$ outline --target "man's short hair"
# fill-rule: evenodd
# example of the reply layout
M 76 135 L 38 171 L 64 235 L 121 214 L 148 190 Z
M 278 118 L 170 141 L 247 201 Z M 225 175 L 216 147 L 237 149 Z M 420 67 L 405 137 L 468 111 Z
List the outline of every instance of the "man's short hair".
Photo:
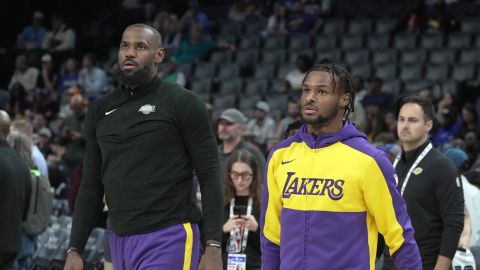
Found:
M 407 103 L 413 103 L 419 105 L 424 113 L 424 117 L 425 121 L 429 121 L 432 120 L 432 122 L 435 118 L 435 110 L 433 105 L 429 100 L 422 98 L 418 96 L 408 96 L 403 99 L 400 104 L 399 109 L 401 109 L 401 107 Z
M 126 27 L 125 30 L 129 28 L 135 28 L 135 27 L 148 29 L 152 31 L 156 40 L 157 40 L 159 46 L 163 45 L 162 44 L 162 39 L 161 35 L 158 30 L 154 27 L 153 26 L 141 23 L 135 23 L 137 24 L 133 24 Z

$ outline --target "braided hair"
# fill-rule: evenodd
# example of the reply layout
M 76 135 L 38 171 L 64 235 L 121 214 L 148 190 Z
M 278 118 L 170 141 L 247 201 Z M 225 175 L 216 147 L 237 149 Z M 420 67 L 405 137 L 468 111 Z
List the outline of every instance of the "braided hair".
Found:
M 354 87 L 353 87 L 351 74 L 342 66 L 331 63 L 325 63 L 327 64 L 322 64 L 314 67 L 308 70 L 303 80 L 312 72 L 317 71 L 322 71 L 326 72 L 330 74 L 333 85 L 333 89 L 336 89 L 336 84 L 338 80 L 339 84 L 339 88 L 345 93 L 349 94 L 350 98 L 349 97 L 349 102 L 346 107 L 344 113 L 344 118 L 348 119 L 349 114 L 354 111 L 355 91 Z

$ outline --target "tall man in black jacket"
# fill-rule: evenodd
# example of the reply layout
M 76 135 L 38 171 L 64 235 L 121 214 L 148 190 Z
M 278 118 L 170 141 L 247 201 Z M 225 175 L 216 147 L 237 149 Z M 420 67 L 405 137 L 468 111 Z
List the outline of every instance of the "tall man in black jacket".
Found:
M 461 185 L 457 180 L 457 173 L 454 164 L 440 152 L 432 146 L 428 138 L 435 114 L 432 104 L 428 101 L 417 97 L 407 97 L 402 101 L 398 117 L 397 128 L 398 135 L 402 145 L 402 151 L 393 163 L 398 177 L 398 187 L 405 200 L 415 233 L 414 237 L 419 247 L 424 270 L 446 270 L 450 268 L 452 259 L 458 246 L 459 238 L 463 228 L 464 214 L 464 203 Z M 384 269 L 394 269 L 390 258 L 385 253 Z
M 157 67 L 164 57 L 160 34 L 152 27 L 141 24 L 135 24 L 127 27 L 123 33 L 118 55 L 120 68 L 118 79 L 121 86 L 93 103 L 89 107 L 85 122 L 86 147 L 83 176 L 75 206 L 70 243 L 65 270 L 83 270 L 80 254 L 101 211 L 103 194 L 108 205 L 112 228 L 109 238 L 112 261 L 115 270 L 144 269 L 196 269 L 199 256 L 199 214 L 192 196 L 192 172 L 197 175 L 202 193 L 202 200 L 206 246 L 202 264 L 207 269 L 218 270 L 222 268 L 220 245 L 223 210 L 223 190 L 219 170 L 216 144 L 206 107 L 198 96 L 176 84 L 165 81 L 157 77 Z

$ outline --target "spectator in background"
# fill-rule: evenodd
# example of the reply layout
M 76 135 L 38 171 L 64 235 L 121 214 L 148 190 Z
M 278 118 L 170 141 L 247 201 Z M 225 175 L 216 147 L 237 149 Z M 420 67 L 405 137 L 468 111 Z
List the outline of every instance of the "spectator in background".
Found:
M 393 103 L 394 97 L 392 94 L 382 91 L 383 80 L 377 77 L 374 77 L 369 81 L 370 91 L 363 99 L 362 103 L 365 109 L 366 108 L 371 105 L 375 105 L 384 113 L 388 111 L 392 110 Z
M 463 139 L 463 150 L 467 153 L 468 157 L 468 169 L 466 170 L 476 170 L 472 166 L 476 163 L 479 156 L 480 150 L 480 146 L 478 140 L 478 133 L 472 132 L 474 131 L 469 131 L 465 136 Z M 480 165 L 480 161 L 478 164 Z
M 63 124 L 60 136 L 64 143 L 66 148 L 66 152 L 63 158 L 67 167 L 66 169 L 67 175 L 70 175 L 75 168 L 80 166 L 83 159 L 83 154 L 85 150 L 85 144 L 84 123 L 88 102 L 82 95 L 76 95 L 71 97 L 70 102 L 70 109 L 72 110 L 73 114 L 65 118 Z
M 58 96 L 55 90 L 55 85 L 57 84 L 58 76 L 56 71 L 55 71 L 51 55 L 49 54 L 44 54 L 41 59 L 41 72 L 38 78 L 37 83 L 37 88 L 34 106 L 35 104 L 36 111 L 44 113 L 47 118 L 52 118 L 54 114 L 58 113 Z
M 364 81 L 363 77 L 357 75 L 352 77 L 352 86 L 356 92 L 356 96 L 354 106 L 354 111 L 350 115 L 350 120 L 354 123 L 356 128 L 364 133 L 366 130 L 366 116 L 365 109 L 363 106 L 362 101 L 367 91 L 364 87 Z
M 21 248 L 21 225 L 28 203 L 28 188 L 30 181 L 30 172 L 26 164 L 16 152 L 10 148 L 6 140 L 9 131 L 5 127 L 9 121 L 8 114 L 4 111 L 0 111 L 0 206 L 0 228 L 1 226 L 0 235 L 1 242 L 0 249 L 0 269 L 11 269 L 17 255 Z
M 424 31 L 426 26 L 427 20 L 427 14 L 424 0 L 420 0 L 418 1 L 414 1 L 414 7 L 409 10 L 406 15 L 399 19 L 399 20 L 392 30 L 392 36 L 398 32 L 411 31 Z
M 424 89 L 423 89 L 418 92 L 418 96 L 429 101 L 429 102 L 433 103 L 433 98 L 432 91 L 430 89 L 426 88 Z
M 295 63 L 296 67 L 295 69 L 290 71 L 286 74 L 285 79 L 287 83 L 287 89 L 292 90 L 297 90 L 297 93 L 299 89 L 300 89 L 303 82 L 303 78 L 304 78 L 307 71 L 313 66 L 313 62 L 311 58 L 308 56 L 303 54 L 299 54 L 301 55 L 298 55 Z
M 169 54 L 174 52 L 179 47 L 181 40 L 182 36 L 180 30 L 180 25 L 177 16 L 169 13 L 165 11 L 162 11 L 157 14 L 152 24 L 155 27 L 162 33 L 162 40 L 164 48 Z
M 28 97 L 26 92 L 24 88 L 21 83 L 17 82 L 12 85 L 10 89 L 10 97 L 8 105 L 6 109 L 9 113 L 14 119 L 28 116 L 31 112 L 32 107 L 32 103 Z
M 325 17 L 330 15 L 332 0 L 304 0 L 305 11 L 316 15 L 320 17 Z
M 10 81 L 8 88 L 11 90 L 15 83 L 20 83 L 27 94 L 28 99 L 33 102 L 34 90 L 36 86 L 37 80 L 40 73 L 36 67 L 29 67 L 25 55 L 20 55 L 16 57 L 15 65 L 15 69 Z
M 433 144 L 437 147 L 441 149 L 446 149 L 452 146 L 454 140 L 458 135 L 460 127 L 462 122 L 459 116 L 455 107 L 453 106 L 449 106 L 444 108 L 440 113 L 441 113 L 443 119 L 443 123 L 439 123 L 435 131 L 432 135 L 431 139 Z
M 42 47 L 45 50 L 51 53 L 51 54 L 58 55 L 58 60 L 63 59 L 66 54 L 71 53 L 75 49 L 76 35 L 73 29 L 68 27 L 63 18 L 58 15 L 51 15 L 51 25 L 52 29 L 48 32 L 44 40 Z
M 92 53 L 84 53 L 82 64 L 83 68 L 79 71 L 79 84 L 88 99 L 95 99 L 102 95 L 107 88 L 108 84 L 108 78 L 105 71 L 97 66 L 97 62 L 96 55 Z
M 246 130 L 247 119 L 241 111 L 231 108 L 222 112 L 218 120 L 217 126 L 218 138 L 222 141 L 218 146 L 218 151 L 220 167 L 220 171 L 222 175 L 226 172 L 226 165 L 231 155 L 236 151 L 245 150 L 250 152 L 255 158 L 259 166 L 263 168 L 265 164 L 265 155 L 256 147 L 249 142 L 244 141 L 243 136 Z
M 65 103 L 69 99 L 65 100 L 68 95 L 67 90 L 75 86 L 79 86 L 79 77 L 78 62 L 74 57 L 70 57 L 66 60 L 65 69 L 60 75 L 57 84 L 56 89 L 58 94 L 60 98 L 61 103 Z
M 173 61 L 180 63 L 185 63 L 183 62 L 192 63 L 199 62 L 206 59 L 211 51 L 218 48 L 223 49 L 235 49 L 235 46 L 224 42 L 220 42 L 216 43 L 209 38 L 203 36 L 203 29 L 199 26 L 192 26 L 189 39 L 183 41 L 178 49 L 175 53 L 173 57 Z
M 250 0 L 235 0 L 231 6 L 228 13 L 228 18 L 233 21 L 240 22 L 252 21 L 258 19 L 255 12 L 256 10 L 255 4 Z
M 186 11 L 183 15 L 180 20 L 180 30 L 183 35 L 185 35 L 191 32 L 193 27 L 197 25 L 201 27 L 204 31 L 209 32 L 209 20 L 207 16 L 204 12 L 199 9 L 199 1 L 195 0 L 189 0 L 188 7 Z
M 367 107 L 366 107 L 365 111 L 366 123 L 365 132 L 369 141 L 373 143 L 378 135 L 386 131 L 386 128 L 384 122 L 384 116 L 383 114 L 377 106 L 371 105 Z
M 270 146 L 271 141 L 275 139 L 275 131 L 276 125 L 274 120 L 268 115 L 270 109 L 269 104 L 263 101 L 260 101 L 255 104 L 254 118 L 250 120 L 247 124 L 247 133 L 254 135 L 253 139 L 253 143 L 257 145 L 261 149 L 263 153 L 267 153 Z
M 29 138 L 31 147 L 31 158 L 34 164 L 36 169 L 39 170 L 40 174 L 48 177 L 48 168 L 46 160 L 42 154 L 39 149 L 33 142 L 33 128 L 30 122 L 23 119 L 13 121 L 10 127 L 10 132 L 14 131 L 19 132 L 25 134 Z
M 228 255 L 242 254 L 246 256 L 246 262 L 243 269 L 250 270 L 260 270 L 261 266 L 260 235 L 259 225 L 260 215 L 261 189 L 262 178 L 261 169 L 257 163 L 254 156 L 248 151 L 244 150 L 240 150 L 233 153 L 227 164 L 225 176 L 224 191 L 224 218 L 222 242 L 222 253 L 224 269 L 227 269 L 227 265 L 234 262 L 228 259 Z M 245 211 L 236 212 L 240 205 Z
M 292 9 L 290 10 L 288 18 L 287 28 L 290 34 L 313 34 L 318 32 L 323 25 L 323 21 L 316 15 L 311 13 L 305 12 L 303 2 L 300 0 L 295 0 L 293 3 Z
M 298 100 L 294 98 L 290 98 L 287 102 L 287 114 L 284 118 L 280 120 L 277 126 L 276 133 L 276 137 L 277 141 L 284 139 L 285 132 L 286 132 L 290 124 L 294 123 L 295 122 L 300 121 L 300 105 Z
M 164 68 L 158 75 L 164 78 L 164 80 L 176 83 L 182 86 L 183 87 L 185 87 L 187 80 L 185 75 L 181 70 L 177 69 L 177 64 L 173 61 L 166 61 L 166 64 Z
M 17 38 L 17 48 L 26 51 L 38 49 L 41 49 L 44 39 L 47 33 L 47 29 L 43 25 L 43 21 L 44 17 L 43 12 L 37 11 L 33 13 L 32 24 L 24 28 Z
M 51 144 L 52 135 L 51 131 L 48 128 L 44 127 L 38 131 L 38 139 L 37 146 L 43 155 L 46 160 L 50 154 L 51 155 L 53 152 Z
M 447 33 L 447 34 L 451 31 L 458 30 L 460 27 L 458 20 L 451 15 L 447 9 L 447 6 L 445 2 L 440 2 L 435 4 L 433 10 L 432 14 L 428 17 L 427 22 L 427 30 L 430 31 Z
M 32 118 L 32 123 L 33 131 L 34 133 L 38 133 L 39 130 L 45 127 L 46 127 L 47 121 L 45 117 L 42 113 L 35 113 Z
M 462 138 L 464 138 L 467 133 L 471 131 L 476 132 L 474 133 L 479 134 L 480 130 L 478 126 L 478 117 L 475 106 L 471 103 L 467 103 L 462 106 L 461 113 L 462 122 L 458 132 L 457 137 Z
M 268 17 L 266 32 L 267 34 L 276 35 L 276 34 L 287 35 L 288 33 L 287 25 L 288 15 L 288 10 L 284 3 L 279 2 L 275 2 L 274 9 L 274 13 Z

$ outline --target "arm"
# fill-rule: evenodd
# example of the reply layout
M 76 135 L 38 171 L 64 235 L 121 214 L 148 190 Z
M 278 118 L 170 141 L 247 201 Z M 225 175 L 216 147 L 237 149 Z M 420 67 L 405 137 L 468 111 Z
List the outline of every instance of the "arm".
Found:
M 102 209 L 102 202 L 104 191 L 101 179 L 101 166 L 102 162 L 101 158 L 100 149 L 97 143 L 95 132 L 95 119 L 96 109 L 93 102 L 88 111 L 85 123 L 86 135 L 86 149 L 84 159 L 83 175 L 76 201 L 75 206 L 69 247 L 74 247 L 82 251 L 91 232 L 96 224 Z
M 368 174 L 365 178 L 369 180 L 363 182 L 362 188 L 366 205 L 369 213 L 373 216 L 380 233 L 384 236 L 385 241 L 397 269 L 422 269 L 422 263 L 418 248 L 414 238 L 414 231 L 409 217 L 407 212 L 406 205 L 397 188 L 393 168 L 386 156 L 380 153 L 375 156 L 376 163 L 372 161 L 372 166 L 367 170 Z
M 72 49 L 76 46 L 75 45 L 76 36 L 72 29 L 67 29 L 65 33 L 65 37 L 62 43 L 55 47 L 56 48 L 51 48 L 55 51 L 59 51 Z
M 275 152 L 272 152 L 267 162 L 263 182 L 262 201 L 261 206 L 260 225 L 261 235 L 260 235 L 262 259 L 262 269 L 267 270 L 274 270 L 279 269 L 281 260 L 280 257 L 280 216 L 283 204 L 282 203 L 281 190 L 278 186 L 274 174 L 274 161 L 273 157 Z
M 207 247 L 210 242 L 217 243 L 221 243 L 223 219 L 223 182 L 220 177 L 219 163 L 217 149 L 207 110 L 204 104 L 197 95 L 189 92 L 189 95 L 184 96 L 185 100 L 184 106 L 179 113 L 183 113 L 183 119 L 180 119 L 180 124 L 182 131 L 182 136 L 189 152 L 199 182 L 202 195 L 202 210 L 204 218 L 205 238 L 207 241 L 207 246 L 204 257 L 205 261 L 205 267 L 208 269 L 221 269 L 221 249 L 214 247 Z
M 435 195 L 438 205 L 439 212 L 443 225 L 443 230 L 441 238 L 439 257 L 437 261 L 437 265 L 443 265 L 446 259 L 453 259 L 455 254 L 464 224 L 464 203 L 462 189 L 459 182 L 460 180 L 457 176 L 456 169 L 453 164 L 449 162 L 443 166 L 440 164 L 439 168 L 444 168 L 434 177 L 437 181 L 435 184 Z
M 469 248 L 469 246 L 471 235 L 471 219 L 467 208 L 465 205 L 464 210 L 464 227 L 461 235 L 460 238 L 458 246 L 460 247 Z

